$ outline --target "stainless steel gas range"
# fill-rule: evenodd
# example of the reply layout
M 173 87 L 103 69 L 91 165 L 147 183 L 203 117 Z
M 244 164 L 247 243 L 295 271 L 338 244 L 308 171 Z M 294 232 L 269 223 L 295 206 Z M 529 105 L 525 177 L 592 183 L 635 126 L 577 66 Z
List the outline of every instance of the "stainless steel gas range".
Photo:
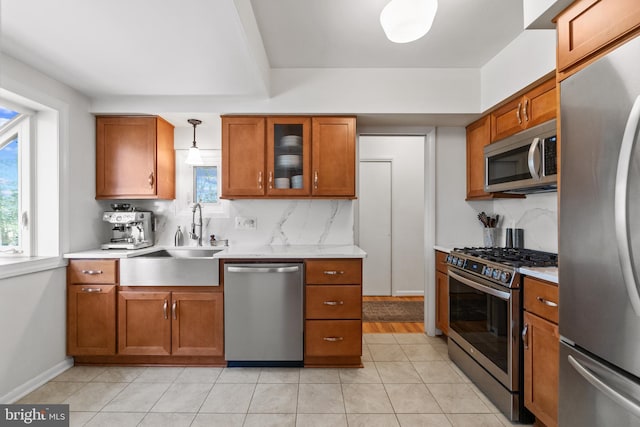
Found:
M 453 250 L 447 257 L 449 284 L 449 332 L 448 351 L 451 359 L 492 401 L 511 421 L 532 422 L 532 415 L 524 408 L 523 385 L 523 352 L 520 334 L 522 327 L 522 309 L 521 280 L 518 267 L 557 266 L 557 254 L 523 249 L 505 248 L 462 248 Z

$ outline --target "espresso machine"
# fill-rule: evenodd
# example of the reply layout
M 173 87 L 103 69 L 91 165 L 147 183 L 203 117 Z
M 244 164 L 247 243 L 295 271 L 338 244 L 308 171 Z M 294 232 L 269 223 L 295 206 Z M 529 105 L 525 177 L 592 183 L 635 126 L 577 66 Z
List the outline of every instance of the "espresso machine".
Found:
M 153 246 L 155 242 L 154 237 L 154 230 L 153 213 L 149 211 L 124 210 L 116 210 L 112 211 L 104 211 L 102 220 L 111 225 L 111 237 L 109 242 L 102 245 L 101 249 L 138 249 Z

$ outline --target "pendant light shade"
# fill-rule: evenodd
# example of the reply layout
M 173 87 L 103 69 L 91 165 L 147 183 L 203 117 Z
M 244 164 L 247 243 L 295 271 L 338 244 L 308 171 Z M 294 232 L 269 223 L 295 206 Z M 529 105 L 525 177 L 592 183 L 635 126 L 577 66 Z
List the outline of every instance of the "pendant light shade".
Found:
M 438 5 L 437 0 L 391 0 L 383 9 L 380 16 L 380 21 L 387 38 L 391 41 L 397 43 L 406 43 L 414 41 L 424 36 L 430 29 L 434 20 Z
M 202 121 L 197 119 L 189 119 L 188 122 L 193 125 L 193 140 L 192 145 L 189 149 L 188 156 L 187 154 L 186 164 L 191 165 L 202 165 L 203 161 L 199 150 L 196 144 L 196 126 L 202 123 Z

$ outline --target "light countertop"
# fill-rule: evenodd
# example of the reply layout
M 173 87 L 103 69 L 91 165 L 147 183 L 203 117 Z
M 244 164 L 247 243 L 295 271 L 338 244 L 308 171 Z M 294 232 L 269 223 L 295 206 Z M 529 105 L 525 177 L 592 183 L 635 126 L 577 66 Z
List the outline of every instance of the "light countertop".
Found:
M 330 258 L 365 258 L 367 254 L 360 247 L 353 245 L 239 245 L 227 247 L 219 246 L 188 247 L 184 246 L 177 248 L 211 250 L 222 250 L 215 254 L 212 258 L 223 259 L 258 259 L 262 258 L 279 259 Z M 129 258 L 163 249 L 175 247 L 157 246 L 134 250 L 108 249 L 110 250 L 95 249 L 64 254 L 64 258 L 95 259 L 112 259 Z
M 557 284 L 559 283 L 558 276 L 558 267 L 522 267 L 517 269 L 520 274 L 548 281 Z

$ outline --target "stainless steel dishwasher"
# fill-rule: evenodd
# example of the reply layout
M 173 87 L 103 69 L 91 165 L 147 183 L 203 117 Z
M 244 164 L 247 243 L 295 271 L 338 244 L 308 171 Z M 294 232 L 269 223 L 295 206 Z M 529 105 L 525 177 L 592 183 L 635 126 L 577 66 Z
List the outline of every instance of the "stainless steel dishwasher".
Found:
M 303 263 L 226 263 L 224 269 L 225 358 L 230 366 L 303 366 L 303 270 Z

